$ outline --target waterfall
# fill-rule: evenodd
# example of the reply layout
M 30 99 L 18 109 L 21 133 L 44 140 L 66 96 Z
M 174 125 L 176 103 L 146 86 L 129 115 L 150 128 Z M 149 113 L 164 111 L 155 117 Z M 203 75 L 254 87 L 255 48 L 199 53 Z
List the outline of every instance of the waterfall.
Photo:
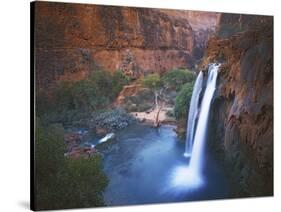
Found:
M 194 135 L 195 125 L 196 120 L 199 110 L 198 106 L 200 94 L 202 89 L 203 75 L 202 71 L 201 71 L 198 76 L 195 82 L 191 99 L 189 109 L 187 125 L 186 132 L 186 144 L 184 156 L 187 157 L 191 156 L 191 152 L 192 148 Z
M 189 168 L 195 173 L 199 175 L 200 176 L 201 175 L 204 159 L 204 153 L 203 155 L 205 139 L 207 131 L 208 120 L 211 103 L 216 87 L 216 83 L 218 72 L 218 71 L 220 64 L 212 64 L 209 66 L 208 73 L 208 77 L 206 86 L 204 94 L 201 105 L 200 112 L 197 125 L 196 128 L 193 145 L 191 157 L 189 165 Z
M 171 186 L 180 189 L 187 189 L 191 190 L 200 188 L 204 184 L 204 180 L 202 175 L 204 160 L 204 145 L 206 138 L 208 122 L 209 113 L 212 99 L 216 88 L 216 82 L 219 68 L 220 64 L 210 64 L 208 70 L 208 78 L 206 84 L 204 93 L 200 107 L 198 107 L 200 92 L 202 88 L 202 72 L 200 72 L 198 76 L 195 84 L 190 107 L 188 124 L 191 124 L 188 127 L 189 132 L 187 132 L 188 137 L 186 141 L 188 146 L 187 148 L 191 148 L 191 152 L 189 164 L 188 166 L 178 166 L 172 173 L 172 177 Z M 195 127 L 196 120 L 198 116 L 197 124 Z M 191 142 L 191 146 L 189 142 Z
M 99 140 L 99 143 L 103 143 L 109 140 L 110 139 L 114 138 L 115 134 L 113 133 L 107 133 L 109 134 L 105 134 L 107 135 L 105 136 Z

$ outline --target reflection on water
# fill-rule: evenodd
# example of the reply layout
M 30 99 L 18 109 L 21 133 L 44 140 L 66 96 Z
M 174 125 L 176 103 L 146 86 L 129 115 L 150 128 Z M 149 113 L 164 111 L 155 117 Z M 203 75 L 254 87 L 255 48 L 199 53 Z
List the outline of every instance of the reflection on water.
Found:
M 105 154 L 104 161 L 104 169 L 110 180 L 109 184 L 104 194 L 105 203 L 108 205 L 121 205 L 186 201 L 191 200 L 198 200 L 224 198 L 227 197 L 227 183 L 222 172 L 216 165 L 212 159 L 207 155 L 205 164 L 204 181 L 193 176 L 189 171 L 187 167 L 189 162 L 187 158 L 183 157 L 184 148 L 184 143 L 180 143 L 177 139 L 176 134 L 173 130 L 174 126 L 164 125 L 157 129 L 142 125 L 134 125 L 116 134 L 116 140 L 115 145 L 118 147 Z

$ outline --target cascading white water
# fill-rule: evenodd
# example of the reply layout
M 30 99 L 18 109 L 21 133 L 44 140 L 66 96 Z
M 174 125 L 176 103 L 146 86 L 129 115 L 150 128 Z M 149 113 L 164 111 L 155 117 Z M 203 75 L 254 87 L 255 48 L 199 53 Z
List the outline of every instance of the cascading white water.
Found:
M 203 75 L 202 70 L 197 77 L 196 81 L 195 82 L 191 99 L 189 109 L 187 125 L 186 134 L 186 144 L 184 156 L 186 157 L 190 157 L 192 148 L 194 135 L 196 118 L 198 114 L 199 110 L 198 106 L 200 94 L 202 89 Z
M 106 136 L 100 139 L 99 142 L 99 143 L 103 143 L 109 140 L 110 139 L 114 138 L 115 134 L 113 133 L 110 133 L 106 134 Z
M 208 71 L 208 78 L 206 83 L 206 87 L 204 93 L 200 108 L 199 109 L 199 116 L 197 124 L 195 128 L 195 132 L 191 154 L 190 162 L 188 166 L 181 166 L 176 168 L 172 174 L 172 186 L 175 187 L 194 189 L 199 188 L 204 182 L 202 175 L 202 170 L 204 162 L 204 145 L 206 138 L 208 120 L 210 109 L 211 103 L 216 87 L 216 82 L 219 68 L 220 64 L 210 64 Z
M 212 64 L 209 66 L 208 73 L 208 77 L 206 86 L 204 94 L 201 105 L 199 117 L 195 133 L 193 147 L 192 149 L 192 153 L 190 161 L 189 168 L 195 172 L 195 173 L 200 174 L 202 170 L 204 159 L 204 153 L 203 155 L 205 139 L 207 131 L 208 120 L 211 103 L 216 87 L 216 83 L 218 72 L 218 71 L 220 64 Z

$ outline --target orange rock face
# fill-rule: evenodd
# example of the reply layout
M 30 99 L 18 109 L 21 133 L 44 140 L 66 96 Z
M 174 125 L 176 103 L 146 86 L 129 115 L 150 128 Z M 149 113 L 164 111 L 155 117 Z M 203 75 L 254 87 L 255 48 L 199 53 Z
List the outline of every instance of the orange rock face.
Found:
M 124 86 L 118 97 L 116 101 L 116 105 L 121 105 L 123 104 L 126 97 L 135 95 L 137 93 L 141 90 L 145 88 L 142 87 L 142 85 L 137 84 L 134 84 L 130 85 Z
M 210 144 L 223 157 L 219 158 L 226 163 L 224 163 L 231 174 L 231 177 L 236 176 L 232 180 L 236 181 L 234 185 L 240 185 L 233 188 L 234 195 L 240 196 L 261 196 L 273 194 L 273 18 L 264 16 L 253 16 L 224 14 L 221 18 L 218 30 L 218 37 L 210 39 L 206 51 L 206 56 L 202 64 L 202 67 L 211 62 L 220 62 L 223 64 L 219 74 L 217 96 L 214 100 L 211 118 L 212 125 L 210 129 Z
M 216 14 L 206 13 L 202 13 L 202 22 L 196 22 L 199 13 L 193 14 L 182 11 L 173 11 L 156 9 L 136 8 L 103 6 L 99 6 L 83 4 L 68 4 L 58 3 L 36 2 L 35 9 L 35 57 L 38 88 L 51 88 L 57 81 L 64 80 L 69 80 L 71 81 L 83 79 L 92 71 L 99 69 L 103 69 L 109 71 L 121 70 L 132 77 L 138 77 L 149 72 L 157 72 L 161 73 L 176 68 L 191 68 L 202 55 L 202 51 L 205 47 L 208 37 L 214 33 L 215 25 L 217 19 Z

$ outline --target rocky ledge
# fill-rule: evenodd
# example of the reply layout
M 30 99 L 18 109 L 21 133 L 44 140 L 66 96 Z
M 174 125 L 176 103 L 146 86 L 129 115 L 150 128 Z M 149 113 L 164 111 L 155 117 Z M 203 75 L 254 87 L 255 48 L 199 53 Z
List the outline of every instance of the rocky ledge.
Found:
M 224 36 L 214 37 L 209 41 L 204 60 L 201 66 L 214 62 L 218 62 L 222 63 L 219 75 L 217 92 L 211 109 L 212 113 L 210 119 L 209 144 L 216 153 L 216 155 L 230 174 L 229 179 L 234 182 L 233 185 L 239 185 L 232 188 L 232 196 L 242 197 L 245 196 L 264 196 L 273 194 L 273 17 L 261 17 L 259 18 L 252 16 L 244 16 L 240 18 L 235 15 L 226 14 L 225 17 L 221 17 L 221 26 L 225 25 L 239 27 L 240 31 L 235 33 L 231 32 L 230 36 L 225 36 L 229 33 L 224 33 Z M 220 28 L 220 33 L 226 29 Z M 240 23 L 236 22 L 240 19 Z
M 38 89 L 49 89 L 55 87 L 56 83 L 63 80 L 70 81 L 74 81 L 85 79 L 92 71 L 101 69 L 113 72 L 117 70 L 121 70 L 132 78 L 137 78 L 143 74 L 155 72 L 163 73 L 169 70 L 182 67 L 191 68 L 197 60 L 201 59 L 207 41 L 210 36 L 214 34 L 217 17 L 217 13 L 209 13 L 191 12 L 142 8 L 108 6 L 83 4 L 71 4 L 51 2 L 36 2 L 35 6 L 37 11 L 35 19 L 36 33 L 36 41 L 35 45 L 36 57 L 36 72 L 37 76 L 36 85 Z

